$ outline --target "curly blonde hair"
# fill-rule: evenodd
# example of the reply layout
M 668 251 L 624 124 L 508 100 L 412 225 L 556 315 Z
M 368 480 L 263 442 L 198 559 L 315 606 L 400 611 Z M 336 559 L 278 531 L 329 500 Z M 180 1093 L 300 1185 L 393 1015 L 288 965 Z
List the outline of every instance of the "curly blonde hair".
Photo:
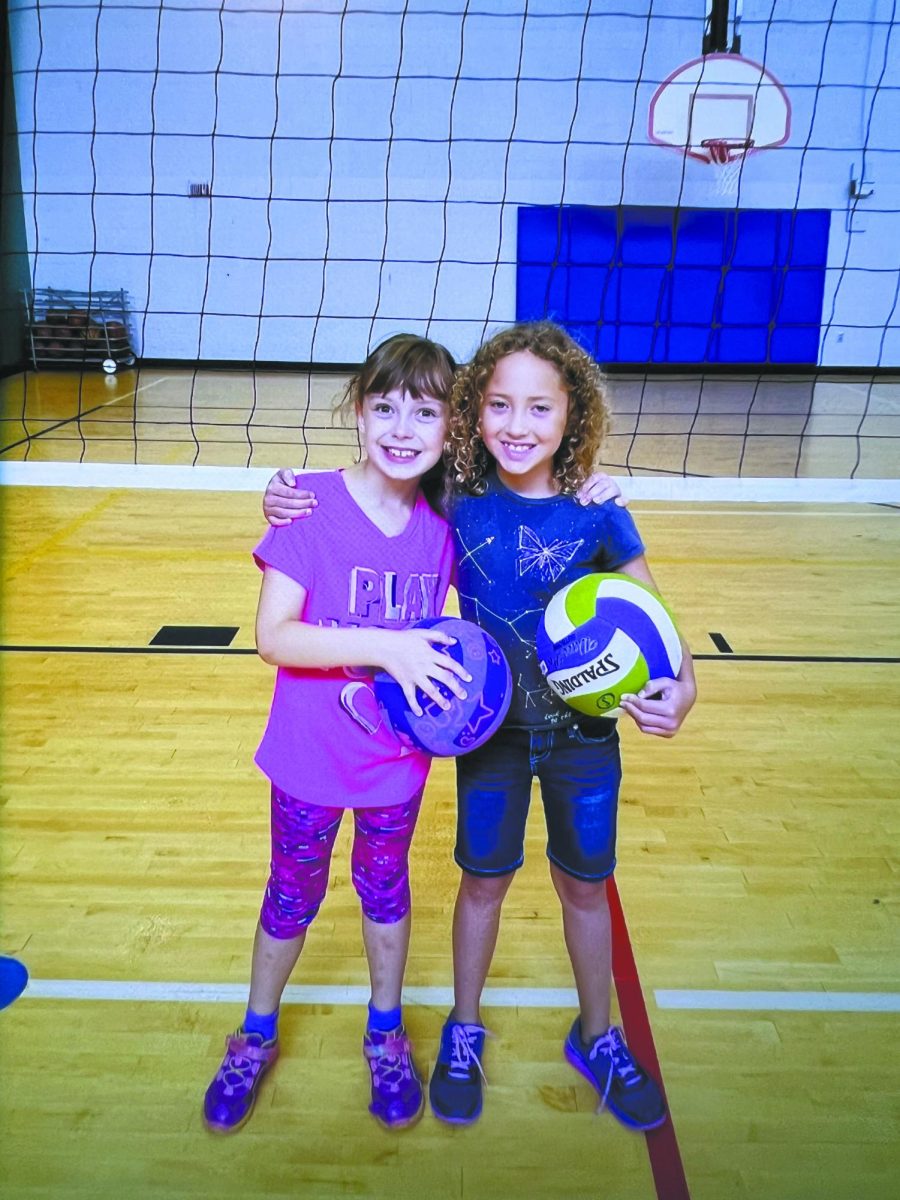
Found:
M 609 416 L 604 394 L 602 373 L 592 358 L 560 327 L 549 321 L 516 324 L 498 333 L 481 346 L 469 364 L 459 370 L 450 397 L 450 421 L 448 435 L 447 488 L 479 495 L 484 492 L 492 458 L 480 437 L 479 422 L 484 393 L 499 361 L 510 354 L 526 351 L 554 365 L 569 399 L 568 417 L 562 441 L 553 458 L 553 475 L 562 494 L 573 494 L 591 473 L 608 430 Z

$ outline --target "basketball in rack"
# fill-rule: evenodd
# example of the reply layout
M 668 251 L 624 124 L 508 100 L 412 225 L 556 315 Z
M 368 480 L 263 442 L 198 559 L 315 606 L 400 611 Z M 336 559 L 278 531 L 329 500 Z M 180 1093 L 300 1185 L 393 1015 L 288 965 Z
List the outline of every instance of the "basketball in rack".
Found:
M 51 288 L 37 288 L 23 293 L 25 312 L 26 354 L 34 369 L 73 367 L 83 370 L 91 366 L 99 367 L 107 374 L 113 374 L 122 366 L 129 367 L 135 363 L 135 356 L 129 331 L 129 309 L 125 291 L 79 291 Z
M 731 195 L 737 192 L 745 159 L 754 153 L 782 145 L 790 138 L 791 104 L 785 88 L 765 66 L 735 53 L 713 53 L 694 59 L 678 68 L 658 87 L 650 103 L 648 133 L 651 142 L 674 149 L 691 158 L 712 165 L 718 173 L 717 187 L 720 194 Z

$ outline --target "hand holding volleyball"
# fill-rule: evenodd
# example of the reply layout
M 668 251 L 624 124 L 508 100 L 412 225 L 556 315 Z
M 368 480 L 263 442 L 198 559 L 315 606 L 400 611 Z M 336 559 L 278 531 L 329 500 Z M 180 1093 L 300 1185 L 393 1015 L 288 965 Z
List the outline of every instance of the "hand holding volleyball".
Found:
M 637 695 L 622 695 L 621 707 L 634 721 L 640 731 L 645 734 L 669 738 L 677 733 L 696 699 L 696 687 L 693 679 L 676 678 L 650 679 Z
M 467 696 L 466 688 L 472 678 L 461 657 L 450 653 L 456 641 L 452 633 L 437 623 L 426 619 L 401 632 L 391 632 L 391 655 L 383 663 L 386 674 L 401 691 L 405 702 L 415 716 L 421 716 L 423 706 L 429 703 L 443 709 L 449 708 L 451 699 L 465 700 Z
M 565 703 L 588 716 L 620 716 L 622 696 L 637 696 L 650 681 L 676 680 L 682 663 L 681 641 L 672 616 L 662 599 L 651 588 L 626 574 L 591 574 L 567 586 L 553 596 L 540 620 L 536 642 L 541 668 L 551 688 Z M 666 699 L 651 701 L 644 698 L 643 704 L 666 704 Z M 646 732 L 663 732 L 656 728 Z
M 420 620 L 412 629 L 443 635 L 451 641 L 441 647 L 441 658 L 452 660 L 456 671 L 464 671 L 469 680 L 462 697 L 459 688 L 450 689 L 444 682 L 436 682 L 433 695 L 418 694 L 415 709 L 397 679 L 384 671 L 375 675 L 374 692 L 378 705 L 398 739 L 408 746 L 436 756 L 456 756 L 467 753 L 484 744 L 502 722 L 509 708 L 512 692 L 511 672 L 505 657 L 495 639 L 477 625 L 459 618 L 441 617 Z

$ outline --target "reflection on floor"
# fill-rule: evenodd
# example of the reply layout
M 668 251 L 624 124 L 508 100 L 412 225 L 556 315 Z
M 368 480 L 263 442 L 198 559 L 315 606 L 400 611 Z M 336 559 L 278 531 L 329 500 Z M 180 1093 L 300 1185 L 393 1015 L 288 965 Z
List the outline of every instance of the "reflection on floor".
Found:
M 111 376 L 54 372 L 29 373 L 0 381 L 0 460 L 221 465 L 333 467 L 346 464 L 357 453 L 356 431 L 339 426 L 332 415 L 347 377 L 281 372 L 139 370 Z M 612 422 L 602 465 L 615 473 L 741 477 L 894 478 L 900 458 L 900 378 L 822 376 L 682 376 L 612 377 L 607 385 Z

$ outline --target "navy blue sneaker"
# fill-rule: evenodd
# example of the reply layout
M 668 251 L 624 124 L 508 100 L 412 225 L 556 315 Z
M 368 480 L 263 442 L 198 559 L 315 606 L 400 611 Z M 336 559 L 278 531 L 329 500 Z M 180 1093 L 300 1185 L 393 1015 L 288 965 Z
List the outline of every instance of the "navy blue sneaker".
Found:
M 468 1124 L 477 1120 L 482 1111 L 482 1083 L 484 1076 L 481 1061 L 486 1031 L 481 1025 L 459 1023 L 450 1018 L 443 1027 L 440 1047 L 429 1087 L 429 1097 L 434 1114 L 441 1120 L 453 1124 Z
M 629 1052 L 621 1030 L 613 1025 L 589 1047 L 581 1039 L 580 1019 L 576 1019 L 565 1043 L 564 1052 L 569 1063 L 585 1077 L 597 1091 L 601 1098 L 598 1113 L 607 1107 L 622 1124 L 636 1130 L 646 1131 L 659 1127 L 665 1122 L 667 1114 L 665 1102 L 658 1084 L 640 1065 Z

